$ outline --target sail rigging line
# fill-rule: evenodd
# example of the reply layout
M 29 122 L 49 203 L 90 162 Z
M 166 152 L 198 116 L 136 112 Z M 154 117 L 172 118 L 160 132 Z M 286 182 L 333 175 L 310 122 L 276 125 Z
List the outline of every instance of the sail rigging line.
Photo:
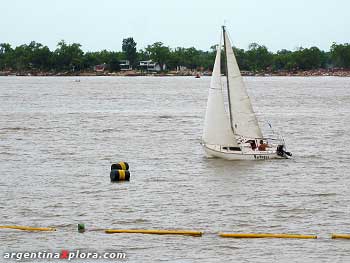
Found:
M 230 95 L 229 81 L 228 74 L 228 64 L 227 55 L 226 42 L 225 31 L 226 33 L 225 26 L 222 26 L 223 32 L 224 47 L 225 55 L 225 68 L 226 72 L 227 90 L 228 100 L 229 112 L 229 116 L 231 129 L 233 133 L 235 133 L 233 125 L 232 113 L 231 108 L 232 108 L 231 104 Z

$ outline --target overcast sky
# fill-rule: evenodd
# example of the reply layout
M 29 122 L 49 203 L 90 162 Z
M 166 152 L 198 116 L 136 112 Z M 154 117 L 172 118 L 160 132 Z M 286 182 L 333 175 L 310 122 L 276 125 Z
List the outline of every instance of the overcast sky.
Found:
M 139 50 L 159 40 L 170 47 L 195 47 L 203 50 L 207 50 L 218 41 L 220 27 L 226 19 L 227 28 L 234 46 L 247 49 L 250 42 L 255 42 L 266 45 L 272 52 L 284 48 L 291 50 L 301 46 L 305 47 L 316 46 L 324 50 L 328 50 L 332 42 L 343 43 L 350 43 L 350 0 L 344 0 L 175 0 L 66 0 L 0 0 L 0 43 L 5 42 L 15 46 L 34 40 L 55 49 L 57 42 L 63 39 L 69 43 L 76 42 L 82 44 L 83 51 L 112 50 L 121 50 L 122 38 L 133 37 Z

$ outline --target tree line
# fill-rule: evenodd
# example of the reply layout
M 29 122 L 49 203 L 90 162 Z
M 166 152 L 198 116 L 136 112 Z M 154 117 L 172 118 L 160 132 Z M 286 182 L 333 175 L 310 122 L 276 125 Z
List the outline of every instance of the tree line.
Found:
M 137 50 L 137 45 L 133 38 L 124 38 L 122 44 L 122 51 L 111 51 L 105 50 L 94 52 L 84 52 L 79 43 L 68 44 L 63 40 L 58 43 L 56 50 L 51 50 L 46 46 L 40 43 L 33 41 L 29 43 L 14 47 L 7 43 L 0 43 L 0 71 L 34 71 L 57 72 L 70 71 L 68 72 L 87 71 L 92 70 L 95 65 L 106 64 L 109 70 L 114 72 L 120 70 L 120 60 L 129 60 L 133 68 L 137 68 L 138 62 L 145 60 L 152 60 L 159 63 L 160 66 L 166 65 L 167 70 L 175 70 L 179 65 L 191 70 L 212 70 L 216 51 L 216 46 L 212 46 L 208 51 L 199 50 L 193 47 L 187 48 L 180 47 L 174 48 L 165 45 L 161 42 L 156 42 L 143 49 Z M 288 71 L 299 70 L 308 70 L 326 68 L 341 68 L 350 69 L 350 43 L 341 44 L 333 43 L 330 48 L 329 52 L 322 51 L 317 47 L 303 48 L 301 47 L 293 51 L 283 49 L 274 53 L 268 50 L 266 46 L 253 43 L 246 50 L 233 47 L 237 60 L 241 70 L 257 72 L 262 71 L 277 71 L 284 70 Z

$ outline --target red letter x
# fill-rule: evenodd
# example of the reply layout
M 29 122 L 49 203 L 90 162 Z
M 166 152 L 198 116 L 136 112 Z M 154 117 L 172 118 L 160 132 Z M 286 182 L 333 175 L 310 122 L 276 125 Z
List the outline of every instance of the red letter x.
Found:
M 61 257 L 59 258 L 64 259 L 68 259 L 68 257 L 69 251 L 67 250 L 62 250 L 61 253 Z

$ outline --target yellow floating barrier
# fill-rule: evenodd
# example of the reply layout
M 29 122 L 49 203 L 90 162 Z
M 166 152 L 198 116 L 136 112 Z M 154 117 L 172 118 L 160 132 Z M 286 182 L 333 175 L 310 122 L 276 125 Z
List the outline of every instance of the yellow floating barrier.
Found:
M 315 235 L 310 235 L 290 234 L 276 234 L 258 233 L 219 233 L 220 238 L 221 237 L 228 238 L 287 238 L 306 239 L 317 239 L 317 236 Z
M 0 226 L 0 229 L 14 229 L 28 231 L 56 231 L 56 229 L 54 228 L 40 228 L 36 227 L 22 226 Z
M 332 234 L 332 239 L 350 239 L 350 234 Z
M 147 234 L 166 235 L 181 235 L 198 236 L 202 236 L 202 232 L 198 231 L 194 231 L 178 230 L 152 230 L 132 229 L 116 229 L 118 230 L 112 229 L 108 229 L 104 232 L 108 234 L 121 233 L 132 233 Z

